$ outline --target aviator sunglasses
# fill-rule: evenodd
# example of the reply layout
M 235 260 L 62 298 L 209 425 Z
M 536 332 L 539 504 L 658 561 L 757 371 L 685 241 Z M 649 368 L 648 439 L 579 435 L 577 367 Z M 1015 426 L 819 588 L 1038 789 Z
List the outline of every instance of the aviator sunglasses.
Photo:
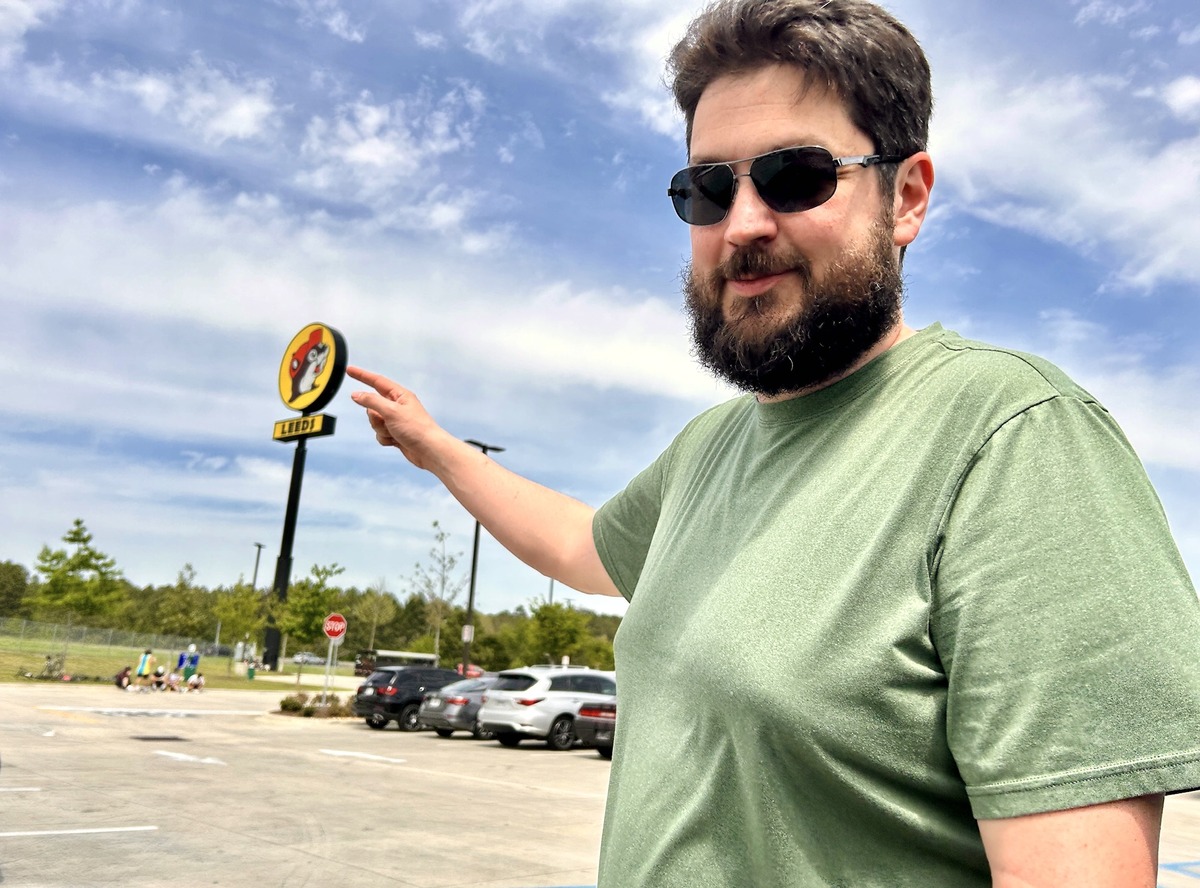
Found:
M 866 155 L 835 158 L 827 149 L 815 145 L 782 149 L 735 161 L 692 166 L 682 169 L 672 178 L 668 192 L 678 217 L 689 225 L 702 226 L 715 224 L 726 218 L 735 198 L 739 178 L 749 176 L 763 202 L 774 212 L 795 213 L 812 209 L 828 201 L 836 192 L 838 168 L 859 165 L 866 167 L 901 162 L 904 156 Z M 733 164 L 750 161 L 749 174 L 734 173 Z

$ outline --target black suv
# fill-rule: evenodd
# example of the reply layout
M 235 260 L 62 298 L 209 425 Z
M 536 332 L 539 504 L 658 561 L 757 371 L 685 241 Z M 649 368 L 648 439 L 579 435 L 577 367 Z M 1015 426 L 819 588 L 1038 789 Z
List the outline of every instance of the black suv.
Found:
M 354 714 L 365 718 L 368 726 L 375 729 L 384 729 L 390 721 L 396 721 L 402 731 L 416 731 L 421 727 L 418 718 L 419 706 L 424 695 L 462 678 L 459 674 L 452 670 L 419 666 L 394 666 L 375 669 L 357 690 L 354 699 Z

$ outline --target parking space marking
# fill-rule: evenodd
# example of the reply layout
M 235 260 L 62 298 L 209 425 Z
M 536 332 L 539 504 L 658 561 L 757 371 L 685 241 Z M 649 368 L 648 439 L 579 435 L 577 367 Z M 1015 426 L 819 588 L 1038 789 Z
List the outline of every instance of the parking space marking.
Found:
M 0 838 L 33 837 L 114 833 L 153 831 L 157 830 L 158 826 L 135 826 L 131 827 L 91 828 L 64 830 L 25 831 L 17 832 L 0 832 Z
M 246 716 L 260 716 L 270 713 L 266 710 L 165 710 L 101 707 L 38 706 L 39 710 L 71 713 L 72 712 L 84 712 L 104 715 L 123 716 L 175 717 L 184 718 L 209 715 Z
M 210 757 L 202 758 L 186 754 L 159 750 L 154 753 L 177 761 L 220 765 L 225 767 L 226 763 L 218 759 Z
M 324 749 L 320 749 L 321 753 L 337 757 L 344 757 L 400 764 L 406 763 L 406 759 L 399 759 L 359 752 Z
M 42 791 L 40 787 L 6 787 L 0 788 L 0 792 L 37 792 Z

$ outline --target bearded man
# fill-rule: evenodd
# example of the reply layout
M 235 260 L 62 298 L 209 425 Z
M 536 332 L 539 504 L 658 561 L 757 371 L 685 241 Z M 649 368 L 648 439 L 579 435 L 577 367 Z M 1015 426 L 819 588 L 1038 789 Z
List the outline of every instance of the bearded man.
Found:
M 918 332 L 903 322 L 900 264 L 926 216 L 935 173 L 925 145 L 932 102 L 928 64 L 916 40 L 891 15 L 865 0 L 721 0 L 696 18 L 670 58 L 675 95 L 687 121 L 688 166 L 673 177 L 667 194 L 692 236 L 685 294 L 700 362 L 747 393 L 698 416 L 626 489 L 597 510 L 513 475 L 437 426 L 410 391 L 372 372 L 347 370 L 374 391 L 355 393 L 380 441 L 434 474 L 501 543 L 537 570 L 584 592 L 625 596 L 630 604 L 615 641 L 620 711 L 600 861 L 601 888 L 840 886 L 1153 888 L 1163 795 L 1200 786 L 1200 606 L 1144 470 L 1114 421 L 1096 400 L 1044 360 L 964 339 L 936 324 Z

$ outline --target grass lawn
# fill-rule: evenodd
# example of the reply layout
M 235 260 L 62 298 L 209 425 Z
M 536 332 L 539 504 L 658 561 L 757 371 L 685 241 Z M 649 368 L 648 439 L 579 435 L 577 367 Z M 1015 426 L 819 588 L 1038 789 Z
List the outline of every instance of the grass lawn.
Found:
M 280 675 L 296 677 L 299 670 L 299 683 L 252 680 L 245 674 L 239 674 L 231 660 L 223 657 L 201 657 L 199 670 L 204 674 L 207 688 L 259 690 L 280 689 L 281 696 L 299 690 L 320 692 L 323 684 L 324 666 L 298 666 L 289 661 L 281 663 Z M 100 679 L 108 683 L 125 666 L 135 667 L 141 651 L 103 645 L 72 643 L 67 651 L 63 672 L 76 680 Z M 35 677 L 43 670 L 47 655 L 61 653 L 58 647 L 50 647 L 44 639 L 23 639 L 0 635 L 0 682 L 22 682 L 31 681 L 23 675 L 31 672 Z M 170 670 L 174 667 L 179 651 L 155 650 L 158 663 Z M 335 672 L 339 675 L 353 676 L 353 663 L 339 663 Z M 337 693 L 344 695 L 350 692 L 340 688 Z

